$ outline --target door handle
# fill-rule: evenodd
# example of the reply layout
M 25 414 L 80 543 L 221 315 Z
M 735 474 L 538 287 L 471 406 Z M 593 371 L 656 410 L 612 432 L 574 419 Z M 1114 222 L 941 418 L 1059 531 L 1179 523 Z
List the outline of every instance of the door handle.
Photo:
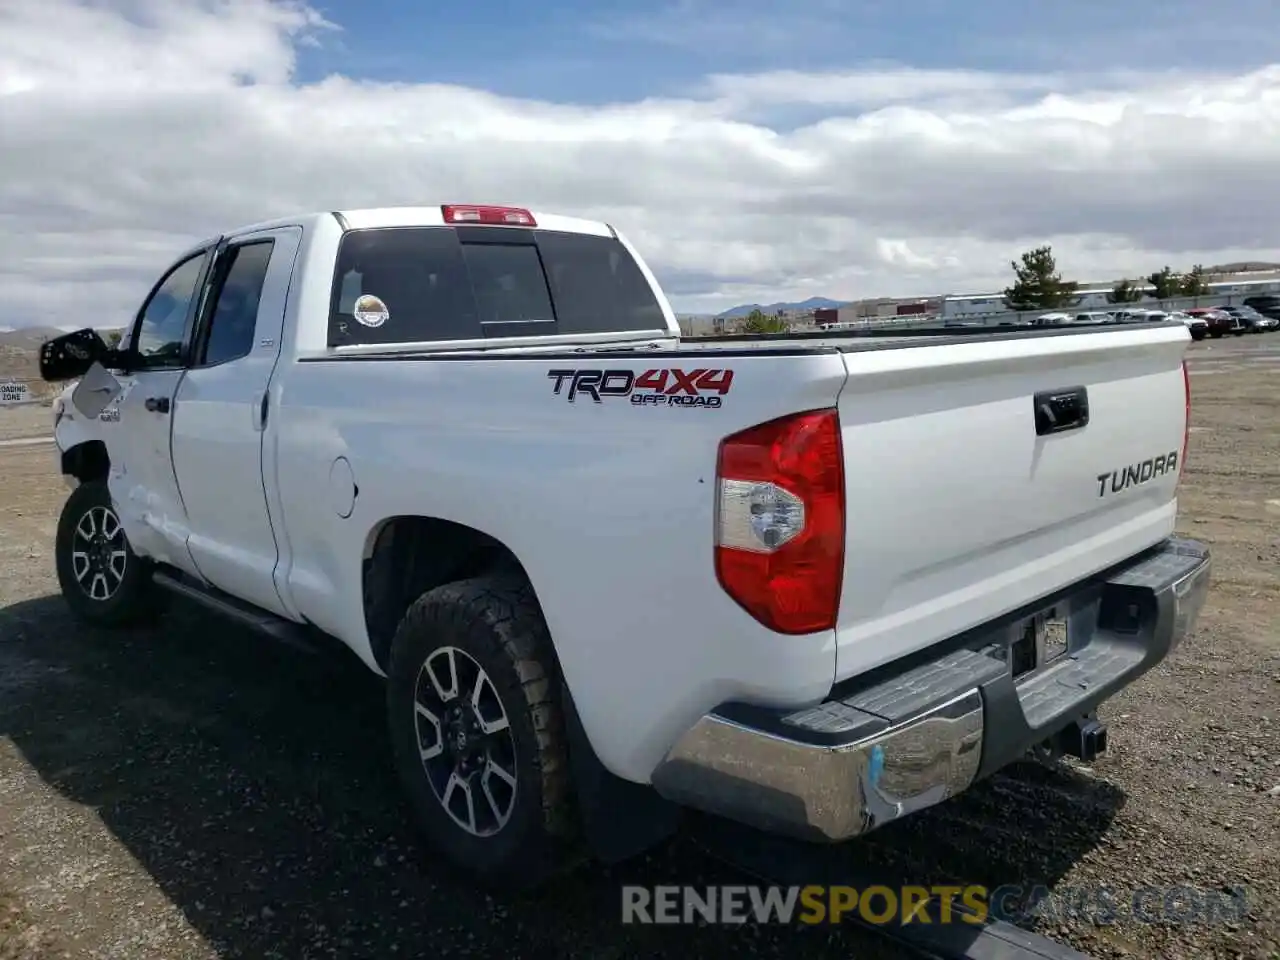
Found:
M 169 414 L 171 407 L 171 402 L 169 397 L 148 397 L 145 401 L 145 409 L 151 412 L 155 412 L 163 414 Z
M 1087 390 L 1084 386 L 1079 386 L 1037 393 L 1033 396 L 1033 402 L 1036 432 L 1037 436 L 1043 436 L 1085 427 L 1089 422 L 1089 406 Z
M 264 391 L 254 396 L 254 402 L 250 405 L 254 431 L 260 432 L 264 430 L 267 416 L 268 406 L 268 393 Z

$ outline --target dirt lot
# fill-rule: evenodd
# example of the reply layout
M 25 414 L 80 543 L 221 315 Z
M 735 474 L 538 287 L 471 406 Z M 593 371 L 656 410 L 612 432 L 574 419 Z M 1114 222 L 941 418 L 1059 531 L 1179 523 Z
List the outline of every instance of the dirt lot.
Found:
M 0 960 L 55 958 L 405 957 L 418 955 L 640 957 L 683 950 L 710 958 L 750 956 L 869 958 L 898 955 L 851 929 L 662 929 L 619 926 L 618 883 L 743 883 L 741 877 L 707 857 L 688 833 L 644 860 L 611 871 L 588 866 L 538 898 L 500 900 L 476 892 L 432 861 L 408 830 L 385 748 L 378 685 L 353 661 L 301 657 L 192 611 L 178 611 L 157 631 L 103 635 L 75 626 L 55 594 L 51 543 L 64 491 L 53 472 L 51 446 L 0 446 L 0 817 Z M 1245 886 L 1251 914 L 1240 922 L 1151 925 L 1121 917 L 1107 926 L 1090 917 L 1038 919 L 1041 931 L 1099 957 L 1276 959 L 1280 951 L 1280 339 L 1280 335 L 1193 346 L 1194 429 L 1180 529 L 1214 547 L 1217 579 L 1199 629 L 1169 661 L 1105 707 L 1112 750 L 1092 768 L 1018 765 L 960 798 L 838 851 L 850 862 L 871 862 L 908 881 L 1047 885 L 1059 892 L 1105 884 L 1125 898 L 1139 886 L 1184 884 L 1202 892 Z M 9 421 L 0 410 L 0 437 L 39 436 L 48 411 Z
M 52 413 L 51 406 L 42 403 L 0 408 L 0 442 L 13 439 L 45 437 L 51 434 Z M 7 471 L 7 467 L 1 469 Z

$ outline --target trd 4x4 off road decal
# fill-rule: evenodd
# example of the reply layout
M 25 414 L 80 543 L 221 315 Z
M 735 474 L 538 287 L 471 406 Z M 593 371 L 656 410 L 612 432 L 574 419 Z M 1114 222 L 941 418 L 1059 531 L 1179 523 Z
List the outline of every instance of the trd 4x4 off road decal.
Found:
M 629 397 L 630 403 L 639 406 L 654 406 L 718 408 L 731 387 L 734 371 L 729 369 L 692 369 L 663 368 L 648 370 L 638 375 L 630 370 L 574 369 L 554 369 L 547 372 L 553 383 L 553 395 L 567 394 L 568 402 L 574 402 L 580 396 L 588 396 L 597 404 L 609 397 Z

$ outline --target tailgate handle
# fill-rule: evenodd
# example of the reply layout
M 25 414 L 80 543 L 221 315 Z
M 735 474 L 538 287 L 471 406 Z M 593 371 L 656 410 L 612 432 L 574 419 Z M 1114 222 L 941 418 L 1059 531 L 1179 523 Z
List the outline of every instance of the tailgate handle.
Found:
M 1089 421 L 1089 408 L 1087 391 L 1084 386 L 1079 386 L 1035 393 L 1033 399 L 1036 433 L 1038 437 L 1085 427 Z

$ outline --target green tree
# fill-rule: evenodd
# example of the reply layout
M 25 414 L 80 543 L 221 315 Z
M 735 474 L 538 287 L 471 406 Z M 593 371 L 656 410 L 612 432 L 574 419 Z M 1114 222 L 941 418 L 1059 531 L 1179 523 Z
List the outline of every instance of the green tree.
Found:
M 1015 283 L 1004 291 L 1004 298 L 1008 309 L 1018 311 L 1044 310 L 1075 305 L 1080 300 L 1076 295 L 1077 283 L 1062 280 L 1050 247 L 1046 245 L 1022 253 L 1020 261 L 1010 262 L 1015 275 Z
M 1128 279 L 1119 281 L 1107 295 L 1107 302 L 1113 304 L 1121 304 L 1141 301 L 1143 295 L 1142 291 Z
M 741 327 L 742 332 L 752 334 L 782 333 L 789 331 L 789 324 L 779 316 L 775 315 L 771 316 L 758 309 L 753 309 L 743 321 Z
M 1206 281 L 1202 265 L 1196 264 L 1188 273 L 1182 276 L 1179 291 L 1183 296 L 1194 297 L 1209 294 L 1209 288 Z
M 1182 278 L 1177 274 L 1173 273 L 1170 267 L 1166 266 L 1161 270 L 1151 274 L 1147 278 L 1153 289 L 1153 296 L 1159 300 L 1171 299 L 1180 295 L 1181 291 Z
M 108 347 L 113 348 L 117 347 L 122 337 L 123 331 L 119 330 L 111 330 L 106 332 L 105 341 Z

